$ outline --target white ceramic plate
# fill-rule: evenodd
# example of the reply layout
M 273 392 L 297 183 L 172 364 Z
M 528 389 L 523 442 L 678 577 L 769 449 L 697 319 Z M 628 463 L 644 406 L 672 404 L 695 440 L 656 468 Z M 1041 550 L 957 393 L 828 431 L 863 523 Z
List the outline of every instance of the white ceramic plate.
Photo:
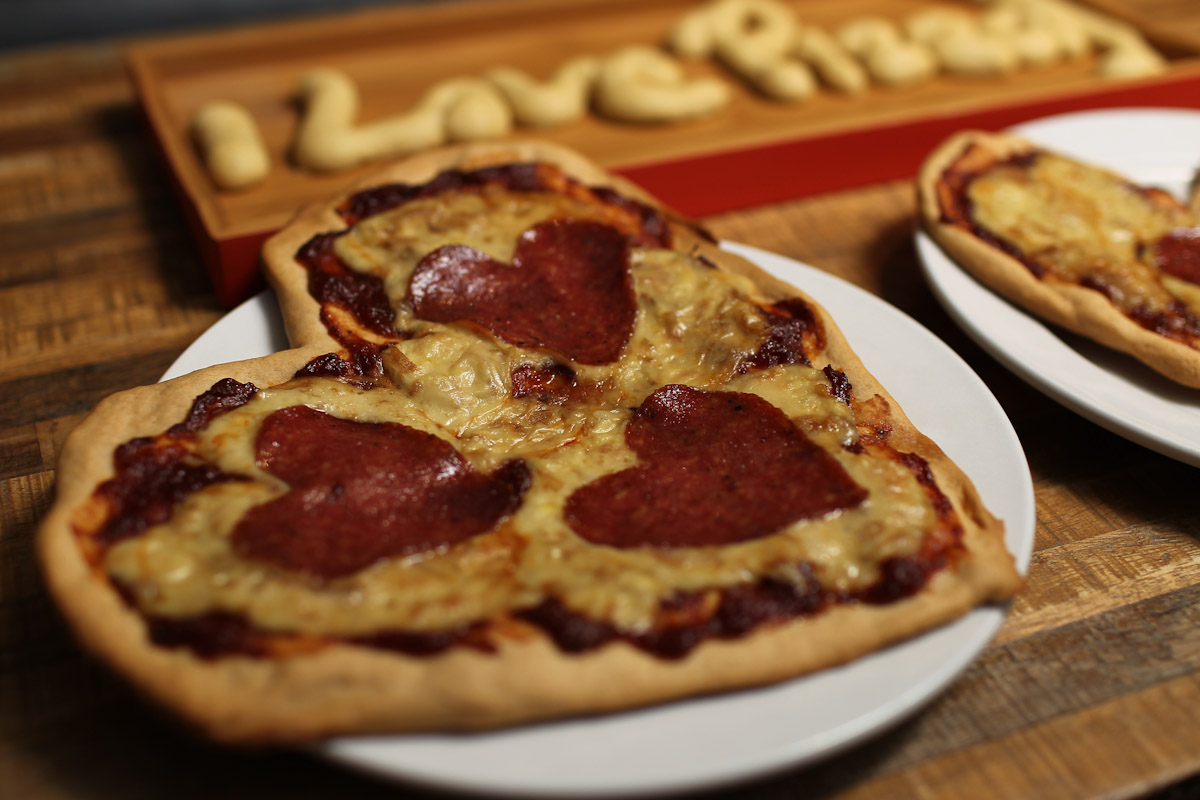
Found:
M 336 761 L 386 777 L 446 789 L 509 796 L 588 796 L 661 793 L 712 787 L 810 763 L 878 733 L 913 713 L 953 681 L 984 647 L 1003 619 L 1004 609 L 990 607 L 975 610 L 951 624 L 841 667 L 767 688 L 732 693 L 614 715 L 529 726 L 505 731 L 464 735 L 423 735 L 339 738 L 318 746 L 317 752 Z M 1004 412 L 984 384 L 952 350 L 911 318 L 869 293 L 818 270 L 780 256 L 737 245 L 727 246 L 804 290 L 828 308 L 868 367 L 894 395 L 914 422 L 966 470 L 990 508 L 1007 523 L 1007 542 L 1024 572 L 1032 550 L 1035 500 L 1023 450 Z M 241 306 L 199 338 L 167 373 L 169 377 L 214 363 L 263 355 L 286 345 L 273 296 L 263 294 Z
M 1113 432 L 1150 449 L 1192 465 L 1200 466 L 1200 392 L 1169 381 L 1130 357 L 1044 323 L 997 296 L 970 277 L 923 232 L 917 234 L 917 250 L 932 289 L 950 315 L 982 347 L 1014 373 L 1056 401 Z M 1049 117 L 1015 127 L 1014 131 L 1044 146 L 1117 171 L 1137 183 L 1153 185 L 1181 196 L 1200 161 L 1200 112 L 1174 109 L 1124 109 L 1082 112 Z

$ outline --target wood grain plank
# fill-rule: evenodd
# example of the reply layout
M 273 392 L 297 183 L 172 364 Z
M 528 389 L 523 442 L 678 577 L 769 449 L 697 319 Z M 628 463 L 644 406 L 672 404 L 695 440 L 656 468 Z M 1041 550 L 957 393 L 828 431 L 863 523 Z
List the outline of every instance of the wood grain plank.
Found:
M 32 424 L 0 430 L 0 481 L 20 475 L 26 475 L 42 468 L 42 450 L 38 438 L 36 427 Z
M 212 309 L 177 307 L 169 301 L 168 287 L 153 281 L 137 282 L 106 276 L 72 282 L 75 291 L 64 293 L 51 282 L 0 291 L 0 313 L 18 321 L 16 330 L 0 330 L 0 381 L 54 373 L 111 358 L 121 358 L 171 349 L 180 352 L 221 315 Z
M 1200 701 L 1200 677 L 1193 672 L 1135 694 L 1125 694 L 1071 716 L 1050 719 L 1041 724 L 1014 732 L 1005 738 L 946 754 L 853 787 L 838 795 L 846 800 L 889 798 L 931 798 L 951 795 L 986 800 L 1006 798 L 1066 797 L 1138 797 L 1200 770 L 1200 756 L 1187 737 L 1163 736 L 1163 730 L 1188 730 L 1194 727 L 1194 709 Z M 1123 743 L 1121 747 L 1111 747 L 1116 740 Z
M 1104 613 L 1122 606 L 1184 590 L 1200 583 L 1200 526 L 1189 520 L 1181 520 L 1175 530 L 1145 525 L 1099 535 L 1075 545 L 1063 545 L 1036 554 L 1031 565 L 1028 586 L 1016 601 L 1012 613 L 996 636 L 995 643 L 1003 643 L 1029 636 L 1040 631 Z
M 0 86 L 6 96 L 15 96 L 19 91 L 33 97 L 52 96 L 62 92 L 65 87 L 88 84 L 93 81 L 105 81 L 122 78 L 123 66 L 118 53 L 122 44 L 118 41 L 105 40 L 72 44 L 58 45 L 6 52 L 0 68 Z
M 58 215 L 49 220 L 0 226 L 0 242 L 6 250 L 0 257 L 0 290 L 24 284 L 43 282 L 62 287 L 75 278 L 90 279 L 105 275 L 132 283 L 150 279 L 157 283 L 163 278 L 174 299 L 192 305 L 209 302 L 210 286 L 175 208 L 158 204 L 159 213 L 144 208 L 114 207 L 91 209 L 75 214 Z
M 57 91 L 48 95 L 44 89 L 33 91 L 26 83 L 10 84 L 0 96 L 0 154 L 7 155 L 27 150 L 94 143 L 120 133 L 131 133 L 141 129 L 143 121 L 137 114 L 122 113 L 129 108 L 130 94 L 129 86 L 119 74 L 107 74 L 57 87 Z
M 1177 591 L 1111 609 L 1106 612 L 990 646 L 950 689 L 906 728 L 901 746 L 894 746 L 876 764 L 880 772 L 904 770 L 944 755 L 1006 738 L 1056 719 L 1079 715 L 1126 695 L 1141 693 L 1183 677 L 1200 674 L 1200 641 L 1188 634 L 1200 620 L 1194 604 L 1200 597 L 1200 586 L 1187 586 Z
M 52 499 L 53 472 L 48 469 L 38 472 L 20 475 L 0 480 L 0 517 L 6 521 L 4 529 L 0 531 L 0 541 L 28 539 L 34 525 L 47 510 Z M 7 598 L 16 583 L 5 581 L 0 583 L 5 589 L 3 598 Z
M 25 153 L 10 162 L 0 157 L 0 171 L 5 176 L 0 185 L 0 223 L 25 222 L 44 217 L 88 210 L 98 207 L 135 204 L 140 197 L 128 180 L 112 180 L 113 176 L 126 172 L 123 150 L 113 143 L 94 143 L 48 148 Z
M 173 287 L 168 281 L 150 280 L 161 268 L 156 262 L 128 264 L 124 274 L 103 272 L 76 277 L 70 283 L 71 291 L 62 291 L 62 283 L 54 281 L 41 281 L 0 289 L 0 313 L 5 319 L 5 328 L 27 331 L 53 327 L 65 328 L 72 323 L 83 322 L 105 315 L 125 317 L 132 332 L 152 324 L 168 328 L 188 312 L 172 308 L 169 301 Z M 63 332 L 64 344 L 71 344 L 70 332 Z
M 80 413 L 93 407 L 100 399 L 118 390 L 155 382 L 180 352 L 180 348 L 170 347 L 103 361 L 86 364 L 56 372 L 52 381 L 40 375 L 21 377 L 0 381 L 0 420 L 13 427 L 51 418 Z
M 53 469 L 57 463 L 63 443 L 72 430 L 82 421 L 86 412 L 38 421 L 35 426 L 41 461 L 44 469 Z
M 0 121 L 8 125 L 7 134 L 30 133 L 6 140 L 18 150 L 11 155 L 0 149 L 0 309 L 0 380 L 54 373 L 108 358 L 182 348 L 220 316 L 205 290 L 208 283 L 154 154 L 145 146 L 145 131 L 129 104 L 129 85 L 122 75 L 109 70 L 106 80 L 88 92 L 59 86 L 42 114 L 12 114 L 12 102 L 0 106 Z M 34 128 L 22 127 L 33 116 Z M 53 135 L 60 128 L 70 135 Z
M 145 357 L 161 364 L 163 354 L 169 352 L 177 355 L 220 316 L 217 312 L 163 313 L 160 306 L 138 305 L 118 313 L 100 314 L 63 323 L 47 323 L 1 338 L 0 347 L 4 360 L 0 368 L 0 383 L 23 380 L 22 386 L 38 387 L 39 393 L 54 389 L 53 385 L 63 374 L 109 360 L 123 362 L 132 358 Z
M 445 800 L 450 796 L 412 786 L 397 786 L 295 752 L 275 751 L 238 752 L 209 746 L 181 733 L 138 704 L 137 699 L 113 690 L 110 700 L 95 703 L 87 713 L 70 717 L 55 727 L 27 734 L 15 750 L 0 753 L 0 786 L 13 788 L 13 797 L 61 800 L 209 800 L 217 796 L 229 800 L 258 800 L 262 798 L 343 797 L 358 800 Z M 62 675 L 61 683 L 84 680 L 91 676 L 86 672 Z M 82 733 L 102 726 L 105 734 L 96 738 Z M 170 752 L 170 758 L 154 758 L 154 753 Z

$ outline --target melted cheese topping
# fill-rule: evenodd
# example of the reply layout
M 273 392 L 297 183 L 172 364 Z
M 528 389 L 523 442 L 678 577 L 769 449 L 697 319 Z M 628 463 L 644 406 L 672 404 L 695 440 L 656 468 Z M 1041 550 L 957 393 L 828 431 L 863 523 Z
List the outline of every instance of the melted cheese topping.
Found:
M 1152 203 L 1137 188 L 1119 181 L 1108 172 L 1045 152 L 1031 164 L 1008 164 L 989 170 L 968 184 L 973 217 L 984 229 L 1016 246 L 1023 255 L 1045 268 L 1056 279 L 1075 284 L 1088 280 L 1102 282 L 1114 303 L 1127 312 L 1135 310 L 1159 311 L 1180 299 L 1194 311 L 1200 311 L 1195 289 L 1179 291 L 1182 280 L 1165 280 L 1144 244 L 1152 244 L 1171 230 L 1193 224 L 1185 211 L 1172 212 Z
M 416 203 L 365 221 L 338 242 L 349 265 L 383 276 L 397 308 L 397 328 L 414 333 L 385 352 L 385 371 L 395 384 L 364 390 L 329 378 L 301 378 L 259 392 L 249 403 L 216 418 L 198 437 L 197 456 L 249 481 L 217 484 L 187 497 L 168 522 L 110 548 L 105 565 L 148 613 L 182 617 L 216 610 L 240 613 L 262 628 L 348 636 L 387 630 L 436 631 L 506 614 L 552 596 L 575 610 L 635 634 L 651 625 L 663 599 L 677 592 L 750 583 L 763 576 L 802 583 L 797 564 L 809 562 L 824 586 L 849 591 L 872 584 L 884 558 L 916 554 L 937 513 L 911 472 L 893 460 L 845 449 L 858 439 L 853 411 L 833 397 L 821 368 L 792 364 L 738 375 L 735 361 L 758 346 L 768 332 L 763 313 L 748 299 L 749 281 L 720 272 L 672 250 L 634 250 L 631 267 L 638 308 L 634 332 L 617 363 L 598 366 L 571 364 L 583 389 L 567 403 L 512 397 L 510 375 L 517 365 L 545 363 L 553 354 L 522 349 L 466 326 L 416 320 L 402 300 L 408 275 L 421 255 L 448 241 L 465 241 L 499 259 L 511 257 L 511 240 L 530 224 L 562 210 L 551 198 L 503 203 L 486 196 L 466 196 L 461 203 Z M 235 556 L 229 535 L 245 511 L 288 490 L 255 463 L 254 437 L 264 418 L 275 410 L 301 404 L 352 420 L 397 422 L 442 437 L 478 469 L 490 472 L 508 459 L 525 458 L 533 478 L 518 512 L 494 530 L 459 544 L 405 558 L 385 559 L 353 575 L 324 582 Z M 592 545 L 575 534 L 562 518 L 563 506 L 574 489 L 638 461 L 623 440 L 632 411 L 654 390 L 669 383 L 757 394 L 784 412 L 815 442 L 830 452 L 870 495 L 860 506 L 796 523 L 763 538 L 723 547 L 621 549 Z

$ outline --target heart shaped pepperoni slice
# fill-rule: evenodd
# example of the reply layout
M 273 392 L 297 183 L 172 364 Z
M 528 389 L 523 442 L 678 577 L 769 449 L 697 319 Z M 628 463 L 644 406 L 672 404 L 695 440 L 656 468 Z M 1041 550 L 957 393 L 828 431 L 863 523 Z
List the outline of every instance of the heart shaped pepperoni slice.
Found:
M 637 410 L 626 429 L 625 442 L 640 457 L 639 465 L 603 477 L 578 489 L 569 497 L 564 514 L 569 525 L 583 538 L 593 543 L 621 548 L 648 547 L 671 548 L 727 545 L 769 535 L 796 521 L 855 506 L 864 500 L 867 492 L 853 481 L 834 457 L 812 442 L 782 411 L 754 394 L 704 391 L 678 384 L 657 389 Z
M 421 260 L 411 277 L 407 296 L 419 318 L 436 322 L 472 322 L 488 330 L 502 340 L 521 347 L 549 348 L 581 364 L 605 364 L 617 360 L 631 335 L 636 318 L 636 305 L 629 272 L 629 245 L 627 236 L 612 226 L 590 220 L 556 219 L 537 224 L 519 236 L 511 263 L 503 263 L 474 248 L 463 245 L 449 245 L 438 248 Z
M 244 556 L 326 579 L 351 574 L 383 558 L 433 550 L 487 531 L 516 509 L 531 477 L 523 461 L 510 461 L 490 476 L 478 472 L 448 443 L 435 436 L 397 423 L 366 423 L 337 418 L 303 405 L 277 410 L 264 420 L 255 444 L 258 465 L 289 484 L 289 493 L 251 509 L 236 526 L 232 540 L 235 551 Z

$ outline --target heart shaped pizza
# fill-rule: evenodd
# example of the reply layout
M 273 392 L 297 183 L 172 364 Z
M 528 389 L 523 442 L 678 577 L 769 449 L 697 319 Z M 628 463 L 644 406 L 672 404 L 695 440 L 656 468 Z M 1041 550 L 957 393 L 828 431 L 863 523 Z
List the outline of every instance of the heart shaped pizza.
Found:
M 328 204 L 306 210 L 267 243 L 263 253 L 293 348 L 261 359 L 223 365 L 107 398 L 72 434 L 62 453 L 58 500 L 39 531 L 40 552 L 51 590 L 83 643 L 155 699 L 220 740 L 297 741 L 347 733 L 476 729 L 627 708 L 777 681 L 846 661 L 1015 594 L 1021 583 L 996 521 L 964 474 L 918 430 L 857 358 L 826 311 L 813 299 L 716 246 L 702 230 L 570 151 L 538 143 L 458 147 L 417 156 Z

